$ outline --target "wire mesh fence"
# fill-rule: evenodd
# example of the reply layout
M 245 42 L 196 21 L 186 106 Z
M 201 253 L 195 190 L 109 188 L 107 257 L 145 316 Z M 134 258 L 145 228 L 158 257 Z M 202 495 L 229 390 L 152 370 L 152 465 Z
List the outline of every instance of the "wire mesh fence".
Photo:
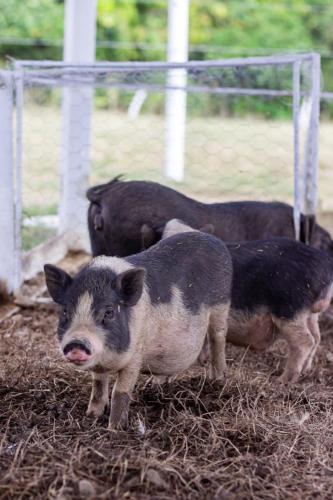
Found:
M 61 89 L 51 89 L 41 85 L 37 87 L 27 87 L 24 91 L 24 107 L 22 115 L 22 153 L 22 244 L 23 250 L 28 250 L 52 235 L 57 234 L 58 221 L 57 217 L 60 198 L 60 178 L 59 174 L 61 150 Z
M 54 235 L 67 233 L 68 240 L 86 232 L 86 208 L 85 191 L 88 184 L 102 183 L 121 173 L 132 179 L 149 179 L 165 183 L 203 200 L 276 199 L 293 202 L 296 166 L 299 174 L 297 188 L 302 198 L 302 166 L 306 167 L 307 155 L 315 164 L 316 128 L 309 148 L 309 129 L 315 115 L 315 104 L 313 100 L 313 55 L 290 55 L 219 61 L 193 62 L 182 65 L 162 63 L 98 63 L 94 65 L 72 66 L 53 62 L 17 61 L 15 67 L 16 91 L 18 97 L 16 113 L 16 173 L 22 206 L 21 221 L 22 250 L 31 250 Z M 185 171 L 181 183 L 166 177 L 165 172 L 173 173 L 176 162 Z M 326 174 L 320 180 L 326 185 Z

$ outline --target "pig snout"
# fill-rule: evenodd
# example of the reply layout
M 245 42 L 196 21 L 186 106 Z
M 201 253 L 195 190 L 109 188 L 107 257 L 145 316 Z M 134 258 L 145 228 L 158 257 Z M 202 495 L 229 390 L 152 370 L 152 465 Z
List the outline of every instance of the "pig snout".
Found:
M 83 341 L 76 340 L 70 342 L 63 348 L 63 352 L 65 357 L 68 361 L 79 365 L 84 363 L 90 359 L 91 355 L 91 350 L 89 346 Z

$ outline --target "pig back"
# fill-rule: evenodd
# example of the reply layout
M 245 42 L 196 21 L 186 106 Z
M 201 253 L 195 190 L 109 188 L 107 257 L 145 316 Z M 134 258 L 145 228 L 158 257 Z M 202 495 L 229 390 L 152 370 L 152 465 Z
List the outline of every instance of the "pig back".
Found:
M 266 310 L 281 318 L 291 319 L 300 311 L 311 308 L 316 301 L 326 294 L 333 281 L 333 261 L 329 254 L 301 243 L 285 238 L 274 238 L 260 241 L 243 242 L 236 244 L 228 243 L 227 245 L 232 257 L 233 267 L 233 282 L 231 308 L 240 311 L 253 313 Z
M 214 234 L 223 240 L 229 242 L 242 241 L 263 240 L 278 237 L 282 237 L 294 239 L 295 235 L 293 216 L 293 206 L 280 202 L 238 201 L 236 202 L 216 203 L 211 205 L 210 221 L 214 226 Z M 316 222 L 314 217 L 310 217 L 310 221 L 301 213 L 300 226 L 300 241 L 327 252 L 333 256 L 333 244 L 329 233 Z
M 149 246 L 157 242 L 161 236 L 157 229 L 173 218 L 183 218 L 193 227 L 198 228 L 205 223 L 205 214 L 204 205 L 170 188 L 152 182 L 142 181 L 134 181 L 124 182 L 117 180 L 110 183 L 109 187 L 97 186 L 91 189 L 92 194 L 96 190 L 95 196 L 89 195 L 89 190 L 87 194 L 88 198 L 91 202 L 88 211 L 88 223 L 92 252 L 94 256 L 102 254 L 122 257 L 139 252 L 144 248 L 142 242 L 142 228 L 147 222 L 152 230 L 152 237 Z
M 103 255 L 124 257 L 139 252 L 160 240 L 163 227 L 170 219 L 179 219 L 194 228 L 199 230 L 209 224 L 213 227 L 214 235 L 225 241 L 246 241 L 264 239 L 275 237 L 286 237 L 294 239 L 293 208 L 288 204 L 276 202 L 243 201 L 207 204 L 196 201 L 168 187 L 150 181 L 123 181 L 116 177 L 109 183 L 91 188 L 86 192 L 90 203 L 88 211 L 88 225 L 93 256 Z M 305 216 L 301 214 L 301 241 L 308 242 L 313 246 L 327 251 L 333 255 L 333 245 L 329 233 L 313 220 L 309 229 Z M 143 227 L 148 233 L 148 238 L 143 233 Z
M 144 252 L 125 259 L 132 264 L 146 269 L 146 282 L 152 305 L 172 302 L 172 289 L 176 287 L 181 293 L 185 308 L 196 314 L 202 305 L 207 306 L 213 306 L 230 302 L 231 295 L 232 273 L 232 264 L 230 255 L 224 243 L 211 235 L 198 232 L 189 232 L 176 235 L 161 241 Z

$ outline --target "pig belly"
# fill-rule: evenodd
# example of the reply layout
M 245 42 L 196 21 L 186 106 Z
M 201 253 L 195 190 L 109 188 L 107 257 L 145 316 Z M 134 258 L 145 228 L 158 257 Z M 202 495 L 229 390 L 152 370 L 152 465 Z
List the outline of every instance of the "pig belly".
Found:
M 192 316 L 191 313 L 177 314 L 173 315 L 170 311 L 168 316 L 163 318 L 163 321 L 159 321 L 157 328 L 152 325 L 148 338 L 144 363 L 145 370 L 156 375 L 174 375 L 185 370 L 195 363 L 201 351 L 206 336 L 208 325 L 208 316 L 207 312 Z
M 231 311 L 229 316 L 227 336 L 227 341 L 235 345 L 244 346 L 248 346 L 257 351 L 263 351 L 273 344 L 277 332 L 271 317 L 270 313 L 259 313 L 252 315 Z

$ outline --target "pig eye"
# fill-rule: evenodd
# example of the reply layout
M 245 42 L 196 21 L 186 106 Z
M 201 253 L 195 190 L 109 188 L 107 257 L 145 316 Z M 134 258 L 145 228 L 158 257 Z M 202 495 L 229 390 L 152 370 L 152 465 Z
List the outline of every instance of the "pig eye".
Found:
M 114 315 L 114 309 L 110 307 L 106 309 L 104 313 L 104 317 L 103 320 L 109 320 L 113 319 Z
M 68 311 L 65 306 L 61 312 L 62 318 L 66 320 L 67 318 L 68 320 Z

